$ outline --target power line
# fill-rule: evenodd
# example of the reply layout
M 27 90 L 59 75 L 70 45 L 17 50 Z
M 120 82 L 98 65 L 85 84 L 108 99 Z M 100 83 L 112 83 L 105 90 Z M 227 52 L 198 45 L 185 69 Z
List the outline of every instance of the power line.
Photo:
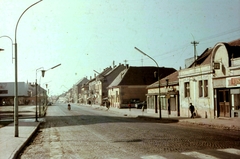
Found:
M 226 36 L 225 35 L 239 31 L 240 31 L 240 27 L 238 27 L 227 31 L 216 34 L 200 39 L 199 42 L 200 40 L 202 44 L 202 41 L 205 41 L 215 38 L 222 36 Z M 175 55 L 171 53 L 173 53 L 180 50 L 184 49 L 185 47 L 185 49 L 191 45 L 187 44 L 184 44 L 186 45 L 182 45 L 182 46 L 170 51 L 168 51 L 162 54 L 160 54 L 153 56 L 153 58 L 157 58 L 158 57 L 167 55 L 169 56 L 173 56 Z M 137 61 L 142 60 L 140 61 L 146 60 L 150 60 L 147 58 L 143 59 L 142 57 L 142 59 L 134 60 L 127 60 L 130 61 Z M 196 44 L 198 44 L 200 43 L 195 41 L 194 40 L 196 46 Z M 182 55 L 183 52 L 181 51 L 180 54 Z
M 228 31 L 223 32 L 209 36 L 201 39 L 198 41 L 202 41 L 211 39 L 226 35 L 234 32 L 240 31 L 240 27 L 238 27 L 233 29 L 232 29 Z

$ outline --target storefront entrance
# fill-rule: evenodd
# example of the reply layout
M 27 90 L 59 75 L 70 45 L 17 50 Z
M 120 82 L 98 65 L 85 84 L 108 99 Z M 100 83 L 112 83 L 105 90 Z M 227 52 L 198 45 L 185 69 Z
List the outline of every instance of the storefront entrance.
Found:
M 229 89 L 221 89 L 223 90 L 218 90 L 218 108 L 217 106 L 218 116 L 221 117 L 230 117 L 230 94 Z

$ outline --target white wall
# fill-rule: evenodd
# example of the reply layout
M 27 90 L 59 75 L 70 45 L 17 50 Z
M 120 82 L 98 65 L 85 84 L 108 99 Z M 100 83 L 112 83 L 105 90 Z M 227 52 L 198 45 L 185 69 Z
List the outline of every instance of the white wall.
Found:
M 190 102 L 191 103 L 195 106 L 195 110 L 196 110 L 199 117 L 206 118 L 204 117 L 210 118 L 214 118 L 214 98 L 212 81 L 212 77 L 210 64 L 206 64 L 208 65 L 203 65 L 190 68 L 182 70 L 180 70 L 179 75 L 179 84 L 180 104 L 180 116 L 190 117 L 189 106 Z M 199 81 L 201 81 L 202 80 L 207 80 L 208 82 L 208 97 L 199 97 Z M 185 97 L 185 87 L 184 83 L 189 81 L 190 85 L 190 97 Z

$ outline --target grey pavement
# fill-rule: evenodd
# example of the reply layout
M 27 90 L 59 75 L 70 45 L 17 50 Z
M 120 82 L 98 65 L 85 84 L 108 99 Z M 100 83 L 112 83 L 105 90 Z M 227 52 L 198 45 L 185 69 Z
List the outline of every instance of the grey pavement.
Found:
M 160 121 L 158 114 L 147 113 L 147 111 L 142 112 L 142 110 L 133 108 L 132 110 L 126 109 L 110 108 L 109 110 L 102 106 L 96 105 L 84 105 L 95 109 L 117 113 L 124 116 L 135 117 L 145 120 L 148 120 L 158 122 L 175 122 L 181 124 L 188 124 L 204 126 L 208 128 L 216 128 L 232 130 L 240 131 L 240 118 L 222 118 L 212 119 L 198 118 L 190 119 L 192 118 L 173 117 L 163 116 Z M 14 137 L 14 133 L 15 129 L 13 123 L 4 127 L 0 128 L 0 159 L 15 159 L 27 144 L 32 137 L 37 131 L 40 125 L 40 122 L 35 122 L 35 119 L 31 119 L 20 119 L 18 129 L 19 127 L 19 137 Z M 41 118 L 40 121 L 45 119 Z
M 17 157 L 17 156 L 23 149 L 37 130 L 40 124 L 40 122 L 35 122 L 34 123 L 35 119 L 31 121 L 23 120 L 19 120 L 18 127 L 19 132 L 18 134 L 19 136 L 18 137 L 14 137 L 15 133 L 15 128 L 13 123 L 7 126 L 0 128 L 0 159 L 13 159 Z

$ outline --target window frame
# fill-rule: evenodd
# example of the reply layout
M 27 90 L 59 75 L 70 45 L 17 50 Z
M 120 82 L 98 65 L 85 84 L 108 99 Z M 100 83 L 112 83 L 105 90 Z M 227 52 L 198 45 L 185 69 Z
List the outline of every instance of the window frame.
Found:
M 191 97 L 190 96 L 190 82 L 185 82 L 184 85 L 184 94 L 185 98 Z

